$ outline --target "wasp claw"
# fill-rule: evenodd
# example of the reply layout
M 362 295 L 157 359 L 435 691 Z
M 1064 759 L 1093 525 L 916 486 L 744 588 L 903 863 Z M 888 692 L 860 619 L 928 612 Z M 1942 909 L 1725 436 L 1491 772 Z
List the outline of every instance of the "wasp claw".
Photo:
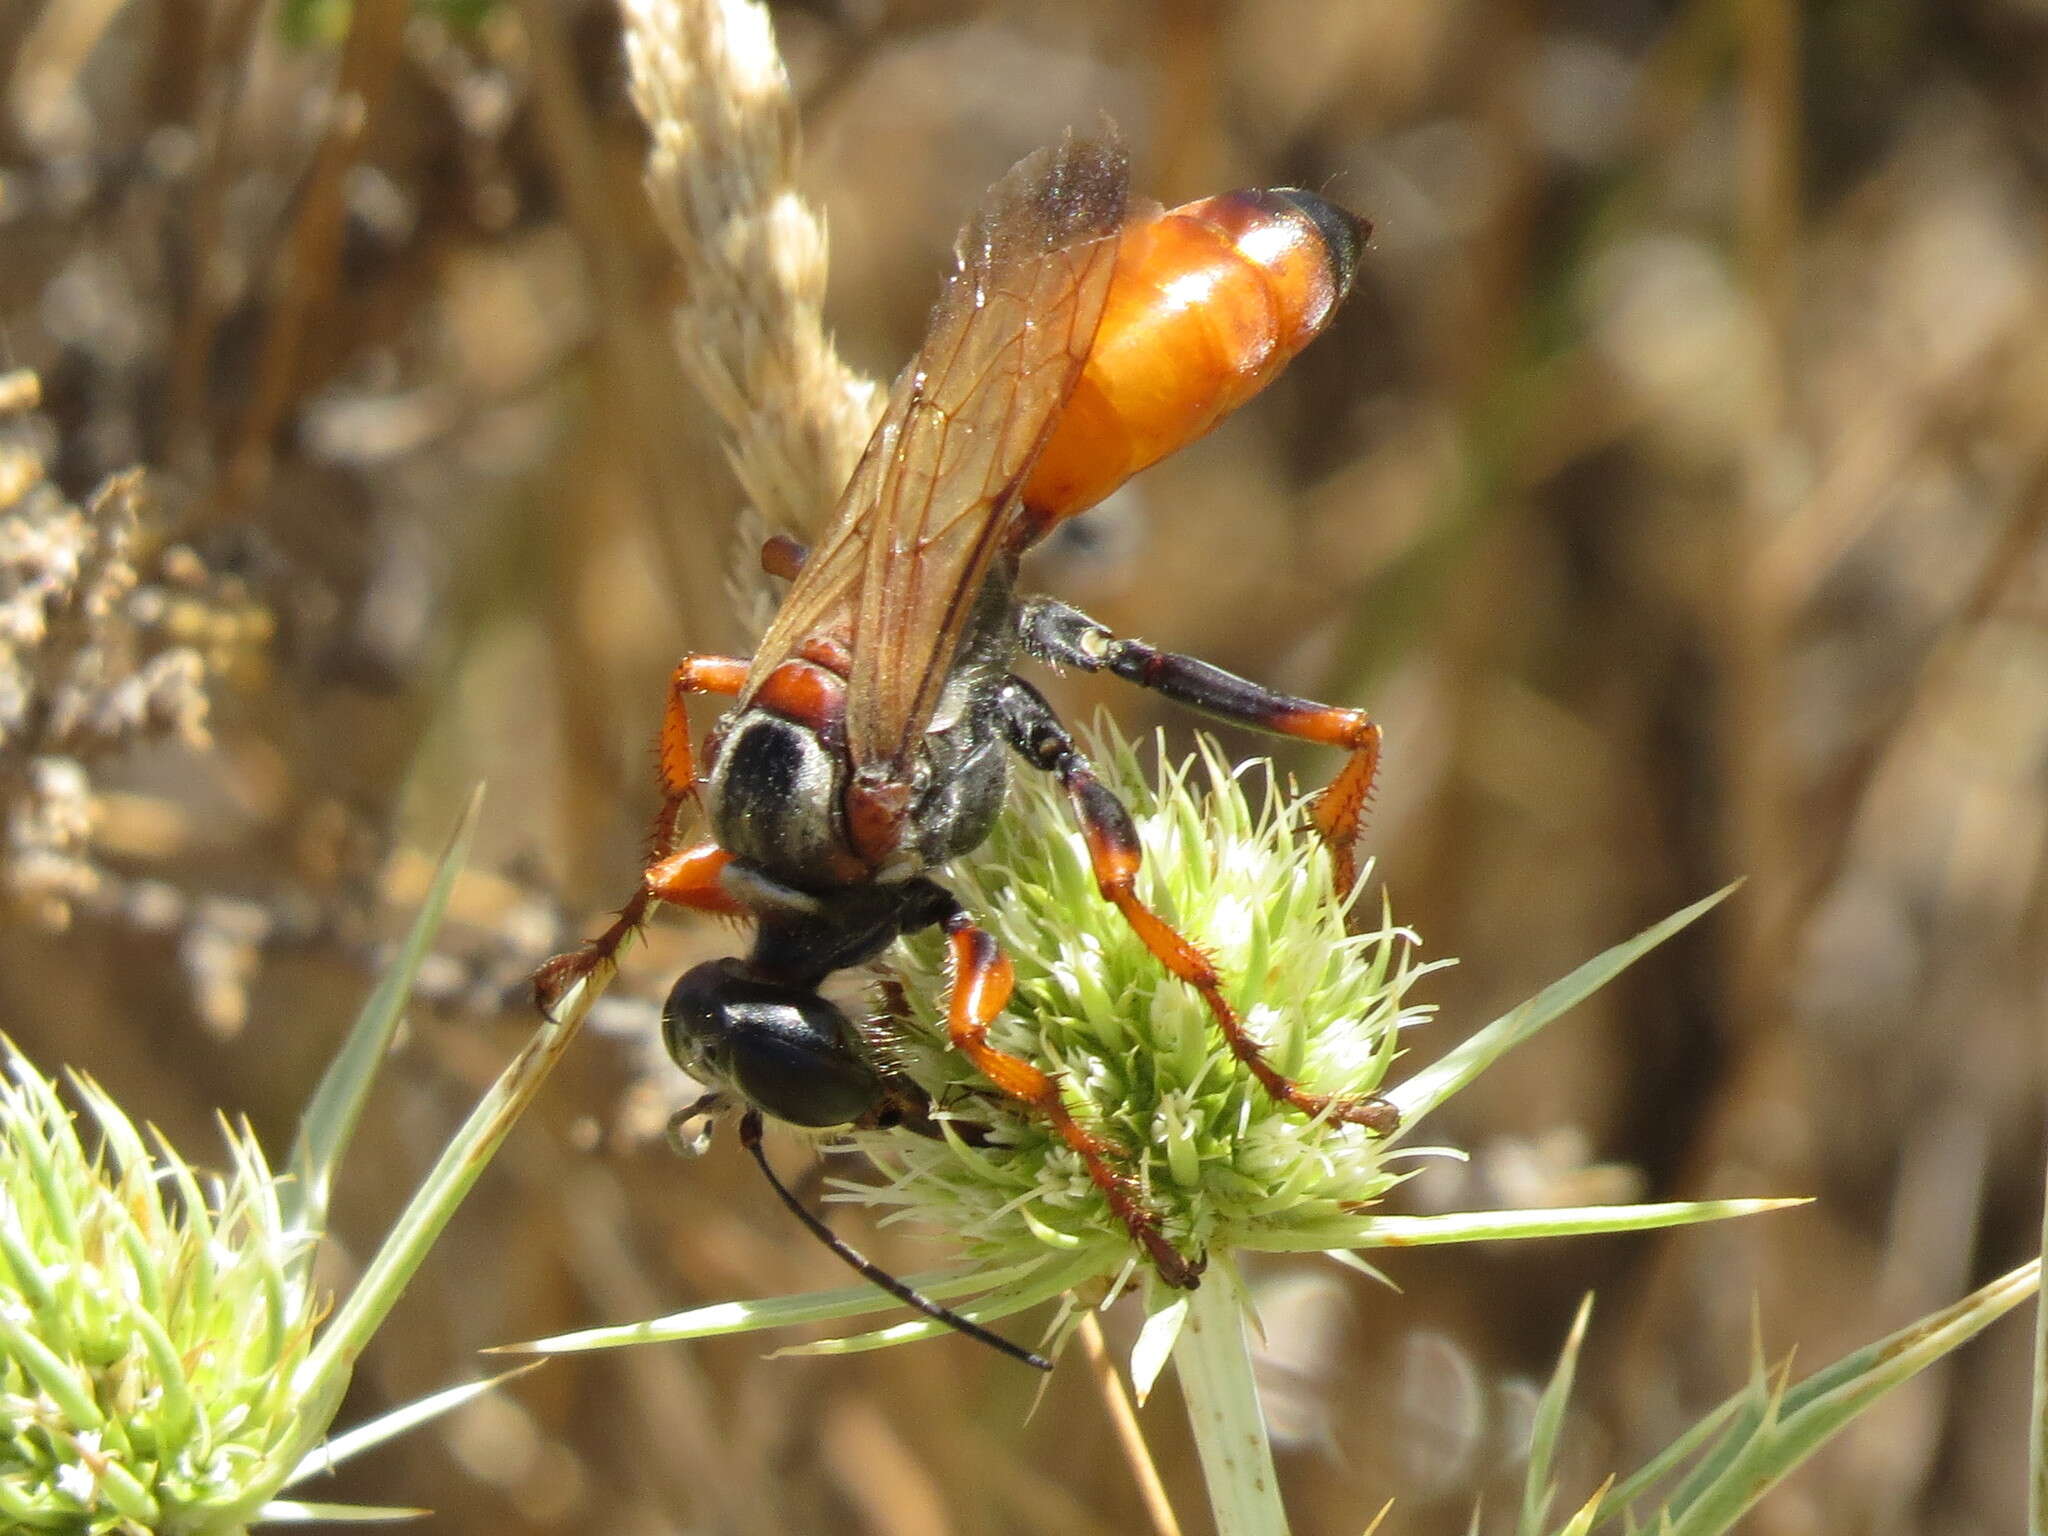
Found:
M 596 956 L 589 945 L 577 950 L 553 957 L 535 971 L 532 980 L 533 999 L 537 1009 L 548 1022 L 557 1022 L 557 1009 L 562 999 L 574 984 L 588 976 L 596 964 Z
M 1359 1125 L 1379 1136 L 1389 1136 L 1400 1127 L 1401 1121 L 1399 1110 L 1392 1102 L 1382 1097 L 1373 1097 L 1343 1102 L 1337 1108 L 1335 1117 L 1347 1124 Z

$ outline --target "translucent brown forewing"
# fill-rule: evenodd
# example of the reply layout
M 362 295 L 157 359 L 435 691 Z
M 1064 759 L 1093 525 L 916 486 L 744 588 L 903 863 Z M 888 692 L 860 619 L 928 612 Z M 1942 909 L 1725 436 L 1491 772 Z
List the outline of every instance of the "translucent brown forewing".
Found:
M 1019 490 L 1080 374 L 1100 319 L 1128 203 L 1128 159 L 1116 139 L 1069 139 L 1024 159 L 999 182 L 958 239 L 957 264 L 933 313 L 926 339 L 893 388 L 884 416 L 846 488 L 829 531 L 811 553 L 757 651 L 744 698 L 805 638 L 824 633 L 847 642 L 853 659 L 847 710 L 848 745 L 855 767 L 904 767 L 936 707 L 967 617 L 1012 524 Z

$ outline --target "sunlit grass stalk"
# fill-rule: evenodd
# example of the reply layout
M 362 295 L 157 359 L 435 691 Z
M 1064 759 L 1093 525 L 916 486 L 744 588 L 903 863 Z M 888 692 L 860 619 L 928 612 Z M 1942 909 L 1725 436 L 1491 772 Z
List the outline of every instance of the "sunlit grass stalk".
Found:
M 1569 1536 L 1609 1528 L 1656 1531 L 1662 1536 L 1720 1536 L 1734 1529 L 1764 1496 L 1876 1403 L 2039 1292 L 2042 1266 L 2038 1258 L 1951 1304 L 1793 1383 L 1788 1365 L 1768 1366 L 1758 1345 L 1750 1360 L 1747 1383 L 1624 1480 L 1610 1479 L 1562 1525 L 1548 1529 L 1543 1522 L 1553 1495 L 1556 1434 L 1585 1332 L 1587 1308 L 1582 1308 L 1543 1400 L 1538 1433 L 1531 1439 L 1519 1536 Z
M 2029 1451 L 2028 1528 L 2031 1536 L 2048 1536 L 2048 1301 L 2036 1294 L 2030 1447 Z M 2040 1263 L 2048 1263 L 2048 1200 L 2044 1200 Z

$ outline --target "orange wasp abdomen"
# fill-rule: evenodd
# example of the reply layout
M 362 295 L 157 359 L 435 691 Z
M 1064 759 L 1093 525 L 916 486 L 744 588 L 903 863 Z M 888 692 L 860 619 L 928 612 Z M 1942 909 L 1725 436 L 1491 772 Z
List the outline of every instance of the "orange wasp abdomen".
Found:
M 1084 372 L 1063 408 L 1023 491 L 1030 540 L 1103 499 L 1126 479 L 1202 435 L 1267 384 L 1324 326 L 1349 287 L 1368 225 L 1312 193 L 1289 189 L 1235 191 L 1187 204 L 1130 224 L 1121 234 L 1116 267 Z

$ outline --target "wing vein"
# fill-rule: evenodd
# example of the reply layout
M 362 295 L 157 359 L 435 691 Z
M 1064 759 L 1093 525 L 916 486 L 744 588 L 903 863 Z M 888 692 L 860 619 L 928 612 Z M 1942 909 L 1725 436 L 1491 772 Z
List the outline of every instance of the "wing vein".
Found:
M 1126 159 L 1115 139 L 1071 139 L 1020 162 L 993 190 L 960 237 L 958 262 L 934 310 L 924 343 L 895 383 L 884 416 L 840 500 L 831 529 L 806 563 L 760 647 L 742 702 L 793 648 L 821 632 L 846 642 L 852 655 L 846 741 L 856 769 L 902 775 L 938 704 L 978 596 L 1006 545 L 1022 483 L 1077 380 L 1101 314 L 1128 200 Z

